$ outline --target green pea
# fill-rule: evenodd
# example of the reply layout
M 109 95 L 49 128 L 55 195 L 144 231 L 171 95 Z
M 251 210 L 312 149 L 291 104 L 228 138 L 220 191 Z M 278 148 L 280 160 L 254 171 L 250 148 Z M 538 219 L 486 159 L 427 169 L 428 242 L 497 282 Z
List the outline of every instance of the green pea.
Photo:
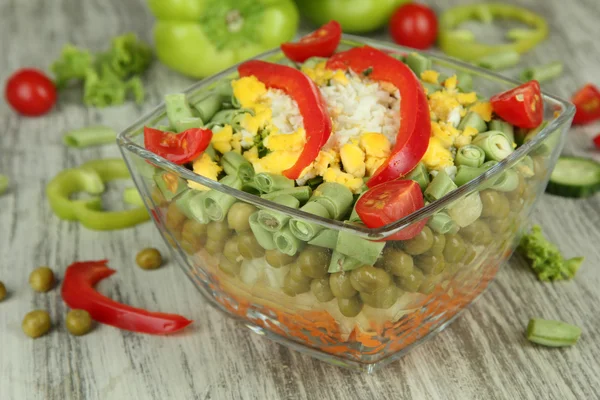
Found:
M 320 278 L 326 276 L 331 257 L 330 249 L 309 245 L 298 255 L 297 263 L 305 275 L 312 278 Z
M 424 255 L 417 258 L 417 265 L 425 274 L 432 275 L 437 275 L 444 271 L 445 267 L 445 261 L 442 255 Z
M 418 292 L 424 294 L 428 294 L 432 293 L 439 282 L 440 281 L 439 276 L 435 275 L 427 275 L 429 276 L 425 276 L 418 290 Z
M 331 290 L 329 282 L 329 278 L 323 277 L 324 278 L 313 279 L 311 282 L 311 291 L 318 301 L 323 302 L 327 302 L 333 299 L 334 296 Z
M 238 248 L 238 236 L 232 236 L 225 244 L 223 250 L 223 255 L 231 262 L 237 264 L 241 264 L 241 255 Z
M 505 218 L 509 214 L 510 210 L 510 204 L 508 198 L 504 195 L 496 191 L 491 190 L 487 190 L 480 193 L 480 196 L 482 204 L 482 211 L 481 216 L 486 217 Z
M 22 329 L 24 333 L 28 336 L 32 338 L 37 338 L 44 335 L 50 330 L 51 326 L 51 322 L 50 317 L 47 311 L 41 310 L 35 310 L 26 314 L 22 322 Z
M 504 233 L 508 231 L 511 225 L 511 218 L 491 218 L 486 221 L 490 229 L 493 233 L 500 234 Z
M 424 253 L 432 247 L 433 243 L 433 233 L 429 227 L 425 226 L 419 234 L 413 238 L 402 243 L 405 252 L 411 255 L 419 255 Z
M 463 258 L 466 252 L 467 248 L 464 241 L 460 235 L 456 234 L 446 234 L 446 244 L 443 253 L 445 260 L 451 263 L 458 262 Z
M 223 221 L 213 221 L 208 224 L 207 229 L 207 233 L 208 239 L 211 239 L 215 241 L 224 241 L 230 236 L 231 232 L 228 227 L 227 223 Z
M 339 309 L 342 314 L 347 317 L 354 317 L 359 314 L 363 307 L 363 303 L 359 296 L 355 295 L 355 296 L 348 298 L 338 298 L 337 300 Z
M 457 263 L 446 263 L 446 267 L 444 273 L 445 271 L 446 276 L 453 276 L 457 273 L 460 268 L 461 264 Z
M 1 280 L 0 283 L 0 302 L 4 300 L 6 298 L 7 292 L 4 284 Z
M 385 270 L 371 266 L 363 266 L 352 271 L 350 275 L 350 280 L 351 284 L 357 291 L 370 293 L 389 286 L 391 282 L 391 277 Z
M 86 334 L 92 329 L 93 321 L 90 315 L 87 311 L 80 309 L 73 309 L 68 312 L 66 318 L 65 322 L 67 329 L 72 335 L 77 336 L 81 336 Z
M 48 267 L 38 267 L 30 273 L 29 278 L 29 283 L 32 289 L 37 292 L 45 292 L 49 291 L 53 287 L 55 283 L 55 279 L 53 271 Z
M 409 274 L 412 272 L 414 265 L 412 256 L 409 255 L 401 250 L 386 246 L 383 251 L 383 255 L 378 262 L 377 265 L 383 268 L 390 273 L 396 276 L 404 276 Z
M 303 272 L 299 265 L 296 263 L 290 266 L 289 275 L 294 279 L 298 281 L 301 281 L 306 280 L 310 281 L 310 277 L 306 276 Z
M 512 202 L 516 200 L 521 199 L 525 193 L 525 191 L 527 187 L 527 183 L 524 177 L 520 174 L 519 175 L 519 183 L 518 185 L 513 191 L 506 193 L 507 198 Z
M 254 213 L 257 209 L 252 205 L 247 203 L 241 202 L 236 202 L 230 209 L 227 216 L 227 220 L 229 228 L 234 230 L 239 233 L 249 231 L 250 229 L 249 218 L 250 220 L 250 215 Z
M 406 276 L 401 276 L 395 277 L 395 282 L 398 287 L 403 290 L 413 293 L 418 291 L 424 279 L 424 275 L 422 271 L 418 268 L 414 268 L 410 274 Z
M 468 265 L 472 263 L 475 259 L 477 255 L 477 251 L 471 246 L 467 246 L 467 248 L 464 256 L 462 260 L 463 265 Z
M 290 264 L 296 260 L 296 256 L 291 256 L 281 252 L 275 249 L 271 250 L 267 250 L 265 253 L 265 259 L 270 266 L 277 268 Z
M 342 271 L 337 273 L 331 274 L 329 278 L 330 285 L 332 292 L 336 298 L 343 298 L 348 299 L 352 297 L 357 294 L 357 290 L 352 286 L 350 278 L 350 273 Z
M 534 166 L 534 178 L 540 181 L 544 179 L 548 171 L 548 169 L 546 165 L 546 157 L 540 156 L 534 156 L 536 157 L 532 157 Z
M 488 226 L 484 221 L 480 220 L 476 220 L 471 224 L 466 227 L 462 228 L 460 231 L 461 236 L 475 245 L 484 245 L 488 244 L 492 242 L 493 238 L 492 234 Z
M 292 267 L 284 279 L 284 283 L 282 288 L 283 292 L 290 296 L 294 297 L 298 294 L 301 294 L 309 291 L 311 286 L 311 280 L 308 278 L 303 276 L 297 279 L 297 273 L 298 272 L 294 273 L 294 267 Z
M 136 256 L 136 262 L 139 267 L 146 270 L 151 270 L 159 268 L 162 264 L 162 256 L 159 250 L 154 248 L 145 248 L 139 252 Z
M 186 220 L 183 224 L 181 232 L 182 240 L 188 241 L 189 243 L 201 245 L 205 241 L 207 232 L 207 224 L 202 224 L 194 220 Z
M 243 257 L 247 259 L 251 259 L 263 257 L 265 253 L 265 249 L 259 244 L 254 235 L 250 230 L 249 232 L 245 232 L 238 235 L 238 249 L 240 253 Z
M 433 244 L 431 248 L 425 253 L 423 254 L 430 255 L 438 255 L 442 254 L 445 247 L 446 241 L 446 239 L 444 235 L 439 234 L 435 234 L 433 237 Z
M 151 198 L 154 203 L 155 207 L 163 207 L 168 204 L 166 199 L 158 187 L 154 187 L 151 193 Z
M 224 242 L 222 241 L 217 241 L 209 238 L 206 242 L 204 246 L 204 249 L 210 254 L 214 256 L 215 256 L 222 252 L 222 251 L 224 247 Z
M 381 309 L 387 309 L 394 305 L 399 297 L 403 294 L 395 285 L 390 285 L 384 288 L 379 289 L 371 293 L 360 292 L 360 298 L 363 302 L 365 304 L 371 307 Z
M 171 231 L 180 231 L 181 226 L 186 219 L 186 217 L 177 206 L 175 202 L 173 202 L 168 205 L 166 213 L 166 221 L 165 226 Z
M 232 261 L 228 259 L 225 255 L 222 254 L 219 259 L 219 261 L 218 266 L 220 270 L 231 276 L 239 275 L 241 263 L 232 262 Z

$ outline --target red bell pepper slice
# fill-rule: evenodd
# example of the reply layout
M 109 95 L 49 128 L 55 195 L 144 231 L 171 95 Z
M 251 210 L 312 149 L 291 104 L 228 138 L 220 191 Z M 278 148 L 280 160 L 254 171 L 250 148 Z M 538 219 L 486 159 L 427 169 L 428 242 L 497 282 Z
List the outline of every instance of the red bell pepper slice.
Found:
M 596 148 L 600 150 L 600 134 L 598 134 L 598 135 L 594 137 L 593 141 L 595 145 Z
M 146 149 L 176 164 L 180 165 L 194 160 L 207 148 L 211 141 L 212 137 L 212 131 L 208 129 L 198 128 L 194 128 L 188 129 L 178 134 L 163 131 L 145 126 L 144 129 L 144 142 Z
M 337 21 L 333 20 L 322 26 L 315 31 L 301 38 L 299 42 L 294 43 L 290 42 L 281 44 L 281 49 L 288 59 L 297 62 L 302 62 L 311 57 L 329 57 L 334 53 L 341 39 L 342 31 L 341 25 Z
M 290 168 L 283 171 L 283 175 L 291 179 L 298 179 L 302 171 L 314 161 L 318 155 L 320 150 L 330 137 L 332 125 L 327 109 L 327 105 L 318 88 L 308 76 L 294 68 L 282 65 L 256 60 L 252 60 L 239 65 L 238 70 L 240 77 L 254 76 L 268 87 L 282 90 L 296 101 L 303 119 L 304 127 L 306 134 L 306 143 L 296 163 Z
M 371 71 L 368 77 L 373 80 L 391 83 L 400 91 L 400 126 L 396 138 L 396 142 L 389 158 L 375 173 L 366 184 L 370 187 L 400 177 L 412 170 L 426 152 L 428 145 L 431 131 L 428 106 L 425 94 L 422 87 L 414 73 L 402 62 L 379 50 L 368 46 L 352 48 L 347 51 L 335 54 L 328 60 L 327 69 L 350 69 L 359 74 L 367 70 Z
M 179 315 L 154 312 L 151 312 L 119 303 L 97 292 L 94 287 L 99 281 L 117 272 L 107 267 L 107 259 L 97 261 L 75 262 L 68 267 L 62 284 L 61 293 L 63 300 L 70 308 L 86 310 L 95 321 L 129 331 L 152 334 L 165 334 L 177 332 L 193 322 Z
M 572 101 L 576 107 L 576 112 L 573 121 L 573 125 L 582 124 L 587 124 L 600 118 L 600 92 L 598 88 L 591 84 L 587 84 L 576 92 L 572 97 Z
M 517 87 L 495 95 L 490 98 L 490 102 L 495 113 L 504 120 L 518 127 L 525 128 L 537 128 L 543 121 L 543 104 L 539 82 L 535 80 L 531 80 Z

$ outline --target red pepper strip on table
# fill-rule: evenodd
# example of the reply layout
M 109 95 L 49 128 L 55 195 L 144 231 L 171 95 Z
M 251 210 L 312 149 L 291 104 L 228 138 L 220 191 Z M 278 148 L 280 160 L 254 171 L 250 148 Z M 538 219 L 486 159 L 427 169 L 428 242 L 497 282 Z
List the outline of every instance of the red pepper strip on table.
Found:
M 414 73 L 402 62 L 381 51 L 368 46 L 364 46 L 335 54 L 327 61 L 327 68 L 332 70 L 349 68 L 358 74 L 370 70 L 369 78 L 376 81 L 392 83 L 400 91 L 400 117 L 401 123 L 396 138 L 396 142 L 389 158 L 375 173 L 366 184 L 370 187 L 400 177 L 412 170 L 426 152 L 428 146 L 431 130 L 427 100 L 422 87 Z
M 342 33 L 341 25 L 337 21 L 333 20 L 322 26 L 315 31 L 301 38 L 299 42 L 289 42 L 281 44 L 281 49 L 288 59 L 297 62 L 303 62 L 311 57 L 329 57 L 334 53 L 340 41 Z
M 543 104 L 540 87 L 538 81 L 532 80 L 512 89 L 495 95 L 490 98 L 490 102 L 495 113 L 504 120 L 518 127 L 525 128 L 537 128 L 543 121 Z
M 163 131 L 145 126 L 144 129 L 144 142 L 146 149 L 176 164 L 180 165 L 194 160 L 207 148 L 211 141 L 212 135 L 212 131 L 208 129 L 198 128 L 191 128 L 177 134 Z
M 573 121 L 573 125 L 586 124 L 596 120 L 600 119 L 600 92 L 598 88 L 591 84 L 587 84 L 576 92 L 571 99 L 576 107 L 576 112 Z
M 193 322 L 181 316 L 174 314 L 151 312 L 119 303 L 97 292 L 94 287 L 97 283 L 115 273 L 116 271 L 107 267 L 107 260 L 76 262 L 67 267 L 61 290 L 62 299 L 71 309 L 82 309 L 88 312 L 95 321 L 129 331 L 151 334 L 167 334 L 176 332 L 184 328 Z
M 300 71 L 292 67 L 256 60 L 252 60 L 239 65 L 238 70 L 240 77 L 254 76 L 260 81 L 264 83 L 266 87 L 279 89 L 283 91 L 295 100 L 303 118 L 306 135 L 306 143 L 296 163 L 290 168 L 282 172 L 288 179 L 297 179 L 305 168 L 316 159 L 322 146 L 328 141 L 332 128 L 331 118 L 328 113 L 326 103 L 317 87 L 310 78 Z

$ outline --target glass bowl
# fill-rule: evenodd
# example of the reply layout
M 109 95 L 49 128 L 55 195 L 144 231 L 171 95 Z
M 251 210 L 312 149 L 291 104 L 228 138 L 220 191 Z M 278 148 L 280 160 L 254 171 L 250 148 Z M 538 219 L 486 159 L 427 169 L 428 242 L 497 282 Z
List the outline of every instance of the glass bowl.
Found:
M 408 216 L 376 230 L 317 216 L 278 204 L 205 178 L 149 152 L 143 145 L 143 126 L 154 126 L 167 118 L 164 102 L 118 135 L 118 144 L 147 207 L 176 260 L 207 300 L 228 315 L 240 320 L 250 329 L 279 343 L 333 364 L 370 372 L 396 359 L 446 326 L 486 288 L 517 246 L 521 229 L 526 226 L 532 208 L 545 188 L 562 147 L 575 107 L 563 100 L 544 93 L 544 114 L 547 125 L 532 139 L 482 175 Z M 428 217 L 428 225 L 418 239 L 410 241 L 380 241 L 383 250 L 375 262 L 361 261 L 377 268 L 376 278 L 365 281 L 349 272 L 327 273 L 331 251 L 325 247 L 306 246 L 292 256 L 268 250 L 272 237 L 254 229 L 258 210 L 267 210 L 301 220 L 334 236 L 345 235 L 357 243 L 357 250 L 364 241 L 384 238 Z M 428 54 L 437 70 L 447 74 L 465 71 L 474 77 L 474 87 L 480 96 L 486 97 L 515 86 L 517 82 L 448 58 Z M 227 215 L 216 216 L 216 220 L 190 218 L 183 199 L 193 194 L 187 182 L 205 185 L 218 194 L 215 198 L 236 204 Z M 208 96 L 217 84 L 238 74 L 235 66 L 188 88 L 185 93 L 192 103 Z M 389 52 L 408 53 L 414 50 L 345 34 L 338 50 L 367 44 Z M 280 50 L 274 49 L 255 58 L 276 62 L 286 62 Z M 451 230 L 443 235 L 439 222 L 449 218 L 454 221 Z M 513 185 L 501 184 L 510 178 Z M 361 253 L 353 256 L 369 258 Z

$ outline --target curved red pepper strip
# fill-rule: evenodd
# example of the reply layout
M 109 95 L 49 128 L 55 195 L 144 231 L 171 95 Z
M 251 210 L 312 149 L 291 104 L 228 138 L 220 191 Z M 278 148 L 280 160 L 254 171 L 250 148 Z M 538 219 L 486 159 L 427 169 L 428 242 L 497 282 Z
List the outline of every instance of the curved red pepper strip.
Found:
M 334 70 L 349 68 L 358 74 L 370 69 L 369 78 L 378 81 L 392 83 L 400 92 L 400 125 L 395 144 L 391 154 L 386 163 L 376 171 L 366 184 L 371 187 L 391 179 L 395 179 L 409 172 L 423 156 L 429 143 L 430 125 L 428 106 L 423 89 L 414 73 L 402 62 L 377 49 L 367 46 L 351 49 L 347 51 L 335 54 L 327 61 L 327 68 Z M 413 158 L 417 161 L 411 166 Z M 426 104 L 423 110 L 423 99 Z
M 239 65 L 238 70 L 240 77 L 254 76 L 268 87 L 282 90 L 296 101 L 303 119 L 304 127 L 306 134 L 306 143 L 296 163 L 290 168 L 282 172 L 289 179 L 297 179 L 305 168 L 316 159 L 320 150 L 330 137 L 332 125 L 327 109 L 327 105 L 318 88 L 309 77 L 300 71 L 292 67 L 256 60 L 252 60 Z
M 117 271 L 107 268 L 107 259 L 98 261 L 76 262 L 68 267 L 62 284 L 61 293 L 63 300 L 70 308 L 86 310 L 95 321 L 129 331 L 152 334 L 166 334 L 179 331 L 193 322 L 179 315 L 151 312 L 119 303 L 97 292 L 94 287 L 99 281 L 108 277 Z
M 212 130 L 201 128 L 190 128 L 178 134 L 163 131 L 145 126 L 144 129 L 144 144 L 146 149 L 176 164 L 180 165 L 194 160 L 207 148 L 211 141 L 212 137 Z

